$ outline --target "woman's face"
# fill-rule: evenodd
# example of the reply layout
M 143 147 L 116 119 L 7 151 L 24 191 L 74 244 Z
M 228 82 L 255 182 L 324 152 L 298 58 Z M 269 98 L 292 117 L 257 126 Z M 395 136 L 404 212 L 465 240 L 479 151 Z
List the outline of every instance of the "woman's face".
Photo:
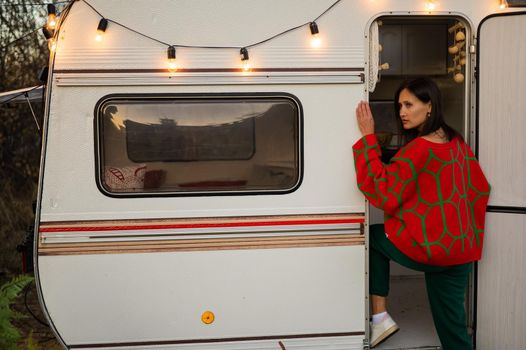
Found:
M 413 94 L 407 89 L 403 89 L 399 95 L 399 115 L 401 119 L 404 129 L 410 129 L 417 128 L 419 131 L 422 128 L 427 117 L 427 114 L 431 112 L 431 103 L 429 102 L 425 103 L 420 100 Z

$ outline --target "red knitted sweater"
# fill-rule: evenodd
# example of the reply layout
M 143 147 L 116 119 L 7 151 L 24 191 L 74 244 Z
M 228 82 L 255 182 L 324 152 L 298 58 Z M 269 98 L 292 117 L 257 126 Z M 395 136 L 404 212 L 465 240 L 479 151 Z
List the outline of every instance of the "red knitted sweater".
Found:
M 353 147 L 358 187 L 374 206 L 384 210 L 385 216 L 385 230 L 390 241 L 401 251 L 413 260 L 426 264 L 443 266 L 465 263 L 481 259 L 486 207 L 489 197 L 490 187 L 473 153 L 467 144 L 457 138 L 447 143 L 441 144 L 432 142 L 419 137 L 400 149 L 388 165 L 383 164 L 380 158 L 381 152 L 376 136 L 372 134 L 360 139 Z

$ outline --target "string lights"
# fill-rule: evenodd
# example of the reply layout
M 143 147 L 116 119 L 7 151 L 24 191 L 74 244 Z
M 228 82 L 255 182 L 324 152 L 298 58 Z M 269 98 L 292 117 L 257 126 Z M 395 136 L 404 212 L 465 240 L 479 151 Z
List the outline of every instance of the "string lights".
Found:
M 53 30 L 55 29 L 56 25 L 56 9 L 54 5 L 52 4 L 48 4 L 47 7 L 48 17 L 47 21 L 47 25 L 48 29 Z
M 56 9 L 55 5 L 50 3 L 46 5 L 47 7 L 48 17 L 46 25 L 42 27 L 42 32 L 47 41 L 48 47 L 50 52 L 54 52 L 57 46 L 56 29 L 60 21 L 58 20 L 60 15 L 57 15 Z M 61 2 L 55 2 L 55 4 L 64 3 L 68 3 L 63 12 L 66 15 L 74 1 L 63 1 Z
M 189 48 L 218 49 L 233 49 L 237 47 L 225 46 L 207 46 L 179 45 L 166 43 L 130 28 L 111 19 L 105 17 L 98 11 L 86 0 L 80 0 L 83 2 L 101 17 L 97 30 L 96 41 L 102 41 L 103 35 L 106 31 L 109 22 L 163 45 L 167 45 L 167 67 L 169 72 L 176 72 L 179 68 L 176 62 L 176 48 L 180 47 Z M 286 30 L 262 41 L 241 47 L 238 47 L 241 60 L 241 70 L 248 73 L 252 68 L 249 58 L 248 49 L 255 46 L 260 45 L 280 36 L 298 29 L 302 27 L 308 26 L 311 34 L 311 45 L 313 48 L 317 48 L 321 46 L 320 32 L 316 21 L 319 19 L 340 2 L 342 0 L 336 0 L 335 2 L 314 20 Z
M 42 26 L 42 31 L 45 37 L 48 42 L 48 47 L 51 52 L 54 52 L 56 49 L 56 41 L 54 37 L 54 32 L 57 24 L 56 11 L 56 7 L 52 4 L 47 4 L 47 10 L 48 14 L 47 23 L 43 28 Z
M 78 0 L 83 2 L 101 17 L 97 30 L 96 40 L 101 41 L 110 21 L 122 27 L 149 39 L 170 47 L 180 47 L 217 49 L 221 48 L 225 49 L 234 47 L 210 47 L 200 46 L 174 45 L 168 44 L 139 32 L 114 21 L 107 19 L 90 4 L 85 0 Z M 261 44 L 304 26 L 308 25 L 312 36 L 310 45 L 314 48 L 321 46 L 321 39 L 319 35 L 319 30 L 316 21 L 324 15 L 342 0 L 337 0 L 314 20 L 298 26 L 288 29 L 269 38 L 254 44 L 245 46 L 245 49 Z M 46 5 L 48 14 L 47 25 L 46 23 L 47 31 L 41 30 L 48 41 L 49 48 L 56 48 L 56 42 L 54 38 L 54 30 L 57 25 L 57 17 L 55 4 L 51 4 L 28 4 L 31 5 Z M 436 10 L 437 6 L 436 0 L 425 0 L 424 7 L 429 12 Z M 33 31 L 25 34 L 21 37 L 14 40 L 0 49 L 2 49 L 41 29 L 38 28 Z M 499 7 L 504 10 L 509 6 L 507 0 L 499 0 Z M 56 4 L 68 3 L 67 10 L 75 1 L 55 1 Z M 18 4 L 9 4 L 9 6 L 18 6 Z M 248 59 L 244 63 L 248 64 Z

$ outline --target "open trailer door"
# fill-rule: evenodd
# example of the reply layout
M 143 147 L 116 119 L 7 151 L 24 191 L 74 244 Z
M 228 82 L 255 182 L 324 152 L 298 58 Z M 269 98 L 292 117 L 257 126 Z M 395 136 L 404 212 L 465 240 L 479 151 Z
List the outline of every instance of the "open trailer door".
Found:
M 526 300 L 523 295 L 526 288 L 526 277 L 524 270 L 526 263 L 526 172 L 526 64 L 524 58 L 526 54 L 526 11 L 489 16 L 482 21 L 478 30 L 478 77 L 477 81 L 478 127 L 478 157 L 492 187 L 488 210 L 483 258 L 478 265 L 476 348 L 480 350 L 491 349 L 521 349 L 526 343 Z

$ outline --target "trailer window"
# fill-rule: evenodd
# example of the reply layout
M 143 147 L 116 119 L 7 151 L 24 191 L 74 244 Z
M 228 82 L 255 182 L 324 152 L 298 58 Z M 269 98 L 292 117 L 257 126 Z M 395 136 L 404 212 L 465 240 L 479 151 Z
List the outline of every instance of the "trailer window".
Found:
M 288 192 L 297 187 L 300 177 L 301 107 L 297 99 L 289 95 L 280 94 L 269 96 L 222 95 L 132 96 L 109 96 L 99 102 L 96 111 L 98 158 L 98 184 L 106 194 L 127 196 L 131 195 L 227 193 L 265 193 Z

